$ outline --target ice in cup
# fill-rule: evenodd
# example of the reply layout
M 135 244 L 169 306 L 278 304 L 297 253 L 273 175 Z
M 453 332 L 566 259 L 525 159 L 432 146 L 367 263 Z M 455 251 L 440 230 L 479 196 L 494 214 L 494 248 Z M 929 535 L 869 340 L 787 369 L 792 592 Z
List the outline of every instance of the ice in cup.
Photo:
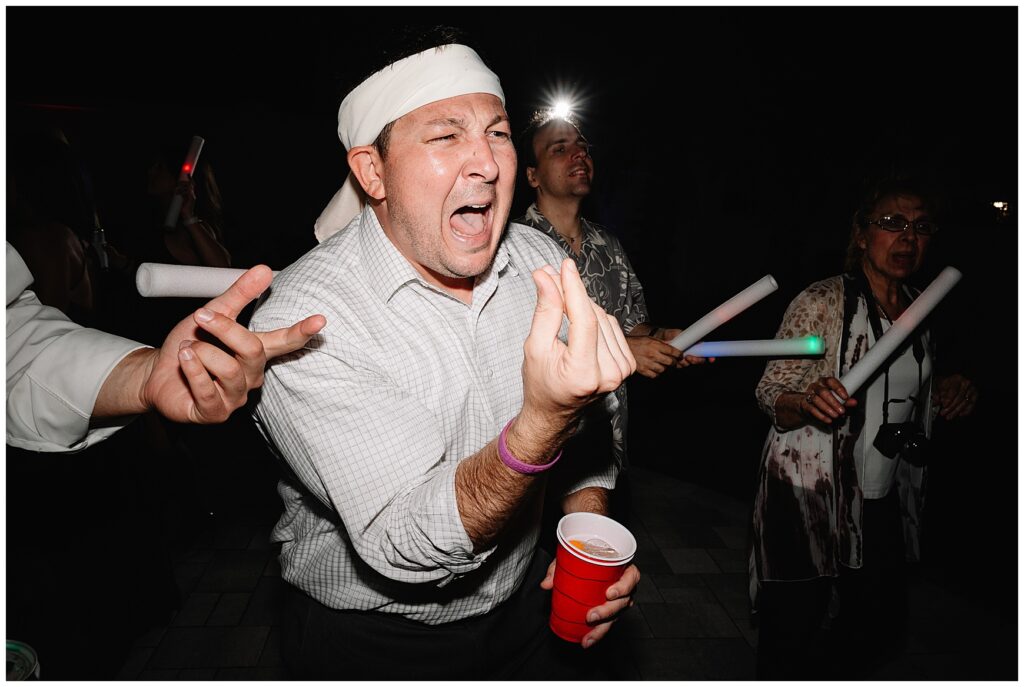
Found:
M 621 577 L 636 552 L 636 541 L 628 529 L 610 518 L 592 513 L 573 513 L 565 516 L 559 521 L 556 532 L 559 544 L 556 554 L 556 565 L 549 626 L 556 635 L 568 641 L 578 643 L 594 628 L 586 623 L 586 616 L 590 609 L 607 602 L 606 590 Z

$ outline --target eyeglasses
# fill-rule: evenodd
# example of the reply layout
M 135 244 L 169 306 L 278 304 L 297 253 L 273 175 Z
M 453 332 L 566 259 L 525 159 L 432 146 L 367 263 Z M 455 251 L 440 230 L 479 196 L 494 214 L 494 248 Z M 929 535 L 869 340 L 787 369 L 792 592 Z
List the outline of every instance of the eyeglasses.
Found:
M 868 220 L 868 224 L 875 224 L 885 231 L 897 233 L 901 233 L 911 226 L 917 234 L 929 236 L 935 234 L 939 228 L 935 223 L 930 220 L 924 219 L 911 222 L 902 215 L 896 214 L 894 215 L 884 215 L 875 220 Z

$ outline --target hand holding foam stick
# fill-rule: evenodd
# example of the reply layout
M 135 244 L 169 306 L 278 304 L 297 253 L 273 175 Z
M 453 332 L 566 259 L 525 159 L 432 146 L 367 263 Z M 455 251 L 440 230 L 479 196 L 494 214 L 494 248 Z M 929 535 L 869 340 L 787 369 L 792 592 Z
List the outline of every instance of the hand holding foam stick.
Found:
M 851 397 L 873 375 L 942 300 L 961 278 L 962 274 L 955 268 L 947 266 L 892 324 L 891 326 L 866 353 L 839 381 Z
M 195 169 L 205 141 L 202 137 L 194 136 L 179 174 L 178 182 L 186 182 L 190 180 Z M 164 223 L 164 227 L 171 228 L 176 226 L 179 214 L 181 210 L 183 202 L 183 198 L 180 193 L 175 193 L 168 208 Z
M 136 274 L 136 287 L 142 297 L 180 297 L 213 298 L 223 293 L 246 271 L 241 269 L 190 266 L 153 263 L 141 263 Z

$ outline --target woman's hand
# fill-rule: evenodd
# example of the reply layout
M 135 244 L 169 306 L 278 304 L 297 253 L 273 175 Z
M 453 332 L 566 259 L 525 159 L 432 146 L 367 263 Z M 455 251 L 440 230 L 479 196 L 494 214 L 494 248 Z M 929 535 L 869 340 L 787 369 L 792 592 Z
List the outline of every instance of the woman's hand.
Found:
M 822 377 L 815 382 L 808 386 L 798 404 L 799 411 L 808 419 L 812 418 L 827 425 L 831 424 L 833 419 L 837 419 L 845 414 L 845 408 L 855 406 L 858 402 L 849 396 L 844 386 L 835 377 Z
M 958 373 L 943 377 L 936 377 L 935 387 L 933 391 L 933 402 L 938 404 L 940 416 L 948 420 L 969 415 L 973 412 L 978 396 L 978 390 L 971 380 Z
M 846 408 L 855 406 L 858 402 L 849 395 L 841 383 L 835 377 L 821 377 L 802 392 L 793 391 L 780 394 L 775 403 L 775 424 L 785 432 L 805 425 L 812 421 L 816 421 L 826 425 L 831 425 L 833 420 L 845 415 Z

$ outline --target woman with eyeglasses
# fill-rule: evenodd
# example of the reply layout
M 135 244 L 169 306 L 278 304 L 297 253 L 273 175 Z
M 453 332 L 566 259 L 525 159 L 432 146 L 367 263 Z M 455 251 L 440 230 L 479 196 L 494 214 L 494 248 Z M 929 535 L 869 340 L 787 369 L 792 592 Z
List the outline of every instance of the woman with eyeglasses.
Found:
M 811 284 L 790 303 L 776 337 L 822 336 L 826 346 L 823 358 L 770 360 L 756 390 L 757 401 L 774 422 L 765 443 L 753 514 L 753 544 L 750 561 L 751 589 L 759 621 L 757 672 L 761 679 L 857 678 L 867 674 L 875 661 L 898 651 L 906 612 L 905 560 L 918 560 L 927 445 L 935 413 L 949 420 L 972 412 L 977 399 L 976 387 L 961 375 L 935 376 L 930 336 L 925 330 L 910 338 L 871 382 L 851 398 L 838 380 L 909 306 L 917 292 L 906 283 L 918 270 L 937 231 L 934 202 L 911 181 L 886 181 L 875 186 L 854 215 L 844 274 Z

